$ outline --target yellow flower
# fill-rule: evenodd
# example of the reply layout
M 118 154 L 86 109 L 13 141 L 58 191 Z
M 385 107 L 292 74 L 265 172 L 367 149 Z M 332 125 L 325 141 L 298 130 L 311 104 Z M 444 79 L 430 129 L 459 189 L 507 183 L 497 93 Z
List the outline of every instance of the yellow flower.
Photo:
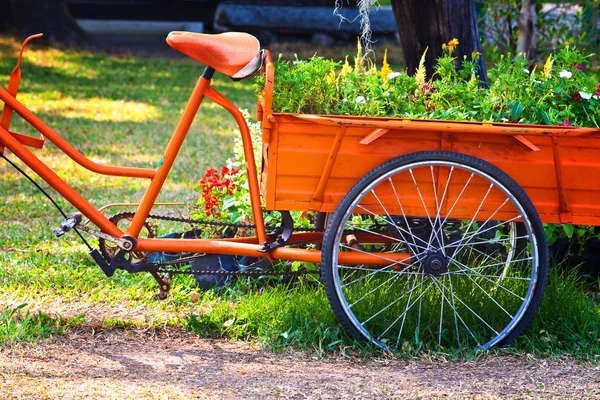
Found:
M 375 64 L 374 63 L 371 59 L 372 58 L 368 58 L 368 68 L 365 72 L 366 75 L 376 74 L 377 73 L 377 69 Z
M 418 86 L 421 87 L 425 84 L 426 73 L 425 62 L 426 55 L 428 48 L 427 46 L 422 56 L 418 67 L 415 73 L 415 78 L 416 82 L 420 85 Z
M 381 69 L 378 73 L 378 74 L 381 78 L 383 80 L 384 86 L 387 86 L 389 79 L 389 74 L 393 72 L 389 65 L 387 61 L 387 49 L 385 49 L 384 54 L 383 61 Z
M 481 57 L 481 53 L 479 51 L 475 51 L 473 52 L 472 53 L 472 59 L 477 60 Z
M 546 61 L 544 65 L 544 69 L 542 73 L 542 76 L 547 79 L 550 78 L 552 69 L 553 63 L 552 55 L 550 55 Z
M 362 46 L 360 42 L 360 38 L 357 38 L 357 54 L 355 58 L 354 59 L 354 71 L 358 73 L 363 72 L 363 53 Z
M 346 75 L 351 72 L 352 72 L 353 68 L 349 65 L 348 60 L 348 56 L 346 55 L 344 64 L 343 64 L 341 72 L 341 75 Z
M 335 70 L 332 69 L 327 75 L 326 78 L 327 83 L 331 83 L 335 82 L 336 78 L 336 75 Z
M 451 55 L 459 44 L 459 42 L 457 38 L 454 38 L 448 42 L 447 45 L 448 53 Z

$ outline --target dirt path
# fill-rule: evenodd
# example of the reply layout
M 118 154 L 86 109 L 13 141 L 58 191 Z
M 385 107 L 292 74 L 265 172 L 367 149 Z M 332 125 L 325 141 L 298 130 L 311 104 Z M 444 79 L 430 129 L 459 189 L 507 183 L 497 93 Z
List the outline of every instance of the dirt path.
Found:
M 247 344 L 201 339 L 184 333 L 174 336 L 108 332 L 97 333 L 87 332 L 74 333 L 40 345 L 24 345 L 0 351 L 0 398 L 126 399 L 130 398 L 181 399 L 237 399 L 272 399 L 416 398 L 462 397 L 477 398 L 600 398 L 600 367 L 581 364 L 568 359 L 552 360 L 534 358 L 492 357 L 477 361 L 446 362 L 442 360 L 371 359 L 366 361 L 335 359 L 318 360 L 314 354 L 295 352 L 276 354 L 261 351 Z

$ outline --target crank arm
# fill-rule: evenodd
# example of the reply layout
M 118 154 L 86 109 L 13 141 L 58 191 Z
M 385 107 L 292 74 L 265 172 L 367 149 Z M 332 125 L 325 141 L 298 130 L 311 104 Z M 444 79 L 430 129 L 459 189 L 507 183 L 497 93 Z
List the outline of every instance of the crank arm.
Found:
M 76 225 L 75 228 L 88 233 L 92 235 L 110 242 L 116 244 L 120 248 L 125 251 L 129 251 L 133 249 L 133 243 L 130 239 L 122 238 L 118 238 L 107 234 L 84 225 Z

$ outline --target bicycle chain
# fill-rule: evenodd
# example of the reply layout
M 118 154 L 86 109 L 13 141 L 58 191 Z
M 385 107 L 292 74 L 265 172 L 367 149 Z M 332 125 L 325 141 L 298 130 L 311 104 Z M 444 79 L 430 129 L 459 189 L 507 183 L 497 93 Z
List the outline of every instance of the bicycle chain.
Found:
M 305 268 L 297 271 L 276 271 L 252 270 L 248 271 L 204 270 L 191 270 L 169 269 L 168 266 L 173 265 L 177 266 L 183 264 L 187 264 L 195 260 L 201 259 L 206 256 L 194 256 L 190 257 L 177 259 L 160 263 L 156 263 L 159 273 L 176 274 L 210 275 L 223 276 L 270 276 L 274 275 L 289 276 L 298 276 L 310 274 L 318 274 L 320 271 L 312 271 Z M 255 229 L 257 225 L 251 224 L 239 224 L 214 221 L 196 220 L 188 218 L 149 214 L 146 220 L 159 220 L 173 222 L 186 223 L 192 225 L 205 225 L 223 227 L 227 227 L 235 229 Z M 112 215 L 111 220 L 119 218 L 128 217 L 132 217 L 136 214 L 133 212 L 123 212 Z M 324 229 L 312 228 L 297 228 L 302 232 L 324 232 Z M 281 228 L 277 226 L 265 226 L 266 229 L 275 231 Z

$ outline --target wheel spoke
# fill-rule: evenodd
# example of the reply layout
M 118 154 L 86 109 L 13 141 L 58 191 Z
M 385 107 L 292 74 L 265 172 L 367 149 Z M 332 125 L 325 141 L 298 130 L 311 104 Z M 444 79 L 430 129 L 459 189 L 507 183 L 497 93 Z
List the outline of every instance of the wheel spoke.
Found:
M 410 261 L 412 259 L 412 255 L 399 261 L 388 258 L 380 255 L 381 254 L 393 254 L 391 253 L 377 253 L 369 252 L 364 250 L 341 244 L 340 243 L 340 247 L 343 248 L 360 253 L 367 254 L 372 257 L 382 259 L 391 263 L 391 265 L 397 265 L 401 264 L 406 261 Z M 419 253 L 422 254 L 424 253 Z
M 369 210 L 363 206 L 359 204 L 357 207 L 362 209 L 373 216 L 377 217 L 379 216 L 375 213 Z M 413 238 L 417 238 L 418 239 L 426 245 L 424 246 L 425 247 L 421 246 L 419 247 L 423 249 L 427 249 L 427 247 L 428 243 L 417 236 L 413 236 Z M 392 225 L 398 229 L 404 232 L 408 233 L 407 231 L 402 229 L 402 228 L 397 226 L 397 225 L 392 222 Z
M 454 297 L 477 318 L 482 322 L 491 330 L 497 335 L 500 334 L 493 327 L 478 314 L 474 311 L 464 302 L 455 294 L 453 292 Z M 437 281 L 442 285 L 443 286 L 442 282 Z
M 402 232 L 396 224 L 394 223 L 392 218 L 383 204 L 380 200 L 376 193 L 374 189 L 372 189 L 371 192 L 379 204 L 380 206 L 384 211 L 390 223 L 398 232 L 401 235 L 404 242 L 409 248 L 410 250 L 410 243 L 407 241 Z M 418 249 L 414 248 L 416 249 L 411 249 L 412 251 L 416 253 Z
M 383 234 L 379 232 L 375 231 L 370 231 L 364 228 L 358 226 L 354 224 L 349 224 L 346 225 L 348 225 L 350 229 L 359 230 L 363 232 L 366 232 L 373 235 L 382 237 L 382 238 L 395 241 L 399 243 L 403 243 L 403 242 L 398 240 L 397 238 Z M 426 250 L 426 248 L 422 246 L 414 246 L 416 247 L 420 250 Z M 404 242 L 406 244 L 409 246 L 408 242 Z M 414 253 L 418 252 L 415 250 L 413 250 Z
M 489 194 L 493 187 L 493 184 L 490 184 L 486 193 L 480 203 L 478 207 L 473 216 L 464 230 L 464 232 L 469 232 L 469 230 L 472 225 L 475 221 L 475 219 L 482 207 Z M 465 238 L 463 236 L 457 247 L 459 247 L 462 242 Z
M 399 197 L 396 191 L 396 190 L 395 186 L 391 177 L 388 178 L 388 179 L 392 188 L 403 218 L 406 225 L 407 225 L 409 237 L 411 237 L 414 245 L 416 249 L 418 247 L 415 241 L 415 236 L 412 232 L 411 225 L 408 220 L 405 212 Z
M 432 230 L 432 232 L 435 231 L 435 227 L 431 219 L 431 217 L 428 210 L 418 185 L 412 169 L 408 169 L 409 172 L 416 190 L 417 190 L 418 195 L 425 212 L 427 220 L 428 220 L 431 226 Z M 429 240 L 427 244 L 427 248 L 431 247 L 432 238 L 431 234 Z M 440 245 L 441 247 L 441 242 Z
M 383 308 L 363 322 L 363 325 L 368 323 L 374 318 L 379 315 L 384 311 L 396 304 L 406 296 L 406 293 L 400 297 L 396 299 Z M 425 281 L 423 280 L 420 284 L 414 287 L 408 294 L 410 294 L 424 285 Z M 401 318 L 406 312 L 405 312 L 394 321 L 384 332 L 384 333 L 388 331 L 390 327 L 394 325 L 397 320 Z M 431 285 L 431 282 L 428 287 L 419 295 L 419 299 L 421 298 Z M 418 299 L 410 305 L 412 306 Z
M 452 306 L 454 313 L 456 319 L 457 317 L 469 333 L 470 335 L 475 341 L 480 348 L 481 346 L 479 341 L 460 315 L 456 309 L 454 301 L 455 298 L 460 301 L 455 295 L 453 291 L 450 291 L 452 298 Z M 458 348 L 462 347 L 461 346 L 459 336 L 459 331 L 458 324 L 455 319 L 456 330 L 458 343 Z M 439 289 L 438 282 L 442 287 L 446 287 L 441 282 L 434 280 L 434 282 Z M 448 301 L 449 305 L 450 303 L 445 295 L 444 298 Z
M 501 288 L 514 296 L 523 301 L 525 301 L 525 298 L 515 293 L 509 289 L 488 278 L 483 275 L 479 274 L 472 269 L 459 262 L 457 262 L 459 265 L 465 269 L 469 270 L 473 275 L 481 277 L 495 284 L 496 286 Z M 469 275 L 465 273 L 464 275 Z
M 435 184 L 435 180 L 433 172 L 433 167 L 431 167 L 432 181 L 434 189 L 434 194 L 436 201 L 436 225 L 441 218 L 441 208 L 445 201 L 449 185 L 452 178 L 453 170 L 454 172 L 454 167 L 451 167 L 448 176 L 441 200 L 438 203 L 437 192 L 437 185 Z M 443 229 L 444 223 L 439 223 L 439 232 L 435 231 L 435 235 L 441 234 Z M 441 246 L 442 251 L 445 257 L 447 255 L 443 246 Z
M 478 242 L 471 242 L 467 243 L 467 245 L 472 246 L 476 245 L 495 244 L 506 242 L 512 242 L 516 240 L 530 238 L 528 237 L 530 236 L 526 235 L 525 236 L 521 236 L 505 238 L 497 239 L 492 239 L 484 241 Z M 452 248 L 457 247 L 461 244 L 457 243 L 455 244 L 447 245 L 444 247 L 448 248 Z
M 440 318 L 439 329 L 438 342 L 438 346 L 441 346 L 442 340 L 442 326 L 444 319 L 444 303 L 443 298 L 445 297 L 444 295 L 444 291 L 445 289 L 442 285 L 441 292 L 442 299 L 440 302 Z M 446 276 L 444 275 L 443 279 L 446 279 Z

